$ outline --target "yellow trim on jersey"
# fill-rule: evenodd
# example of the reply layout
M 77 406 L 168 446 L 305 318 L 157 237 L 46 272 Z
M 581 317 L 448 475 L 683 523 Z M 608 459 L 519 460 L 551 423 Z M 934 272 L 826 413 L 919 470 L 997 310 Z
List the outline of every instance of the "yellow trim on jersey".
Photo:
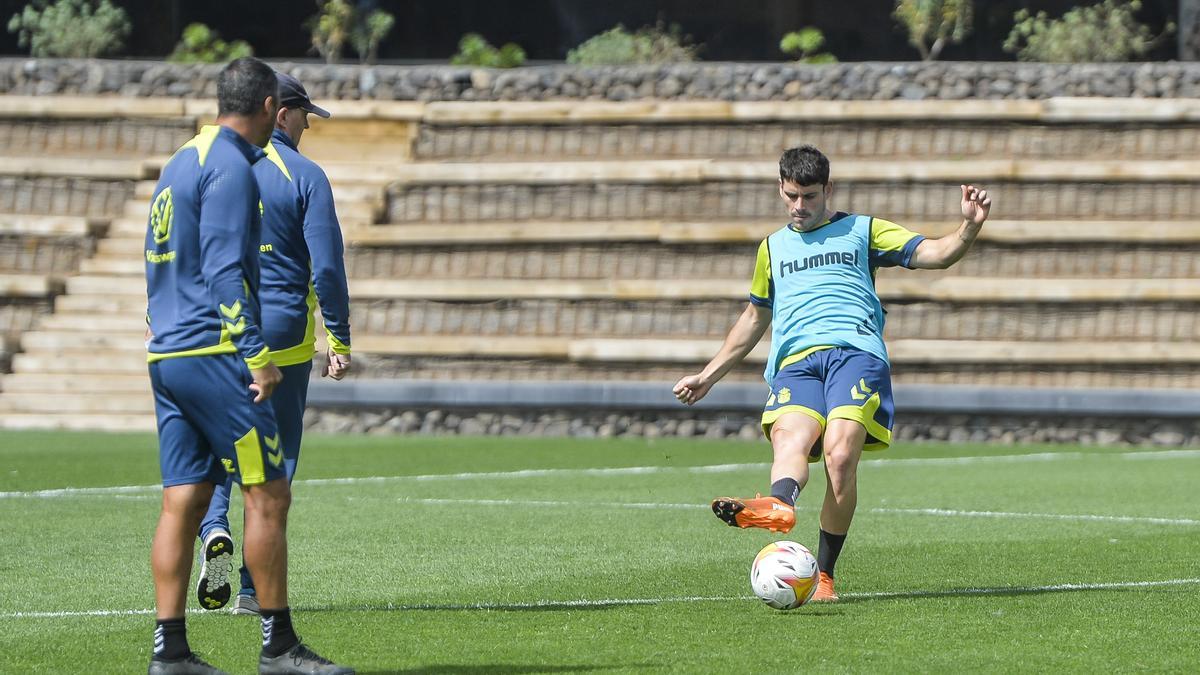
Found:
M 246 434 L 234 442 L 234 446 L 240 473 L 242 485 L 258 485 L 266 482 L 262 448 L 256 427 L 251 427 Z
M 808 348 L 798 353 L 787 356 L 780 362 L 776 370 L 777 373 L 786 367 L 795 363 L 802 361 L 813 353 L 820 351 L 835 348 L 831 345 L 821 345 Z
M 207 156 L 220 131 L 220 125 L 204 125 L 198 133 L 198 134 L 182 146 L 175 152 L 177 154 L 187 148 L 195 148 L 197 152 L 199 165 L 203 167 Z
M 874 438 L 877 442 L 870 442 L 864 445 L 864 450 L 882 450 L 888 448 L 891 443 L 891 431 L 877 422 L 874 417 L 880 405 L 880 395 L 876 391 L 862 406 L 848 405 L 838 406 L 829 412 L 829 419 L 846 419 L 860 423 L 866 430 L 870 437 Z
M 343 343 L 326 327 L 327 337 L 327 342 L 331 351 L 340 355 L 349 355 L 351 352 L 351 348 Z
M 873 217 L 870 224 L 870 248 L 879 251 L 901 251 L 915 237 L 919 235 L 893 222 Z
M 759 246 L 750 291 L 751 295 L 761 299 L 772 300 L 770 291 L 771 285 L 771 266 L 769 250 L 767 239 L 763 239 Z
M 272 351 L 271 356 L 271 361 L 280 367 L 300 364 L 311 360 L 316 351 L 314 343 L 310 341 L 284 349 Z
M 282 157 L 274 146 L 274 140 L 264 148 L 266 158 L 278 167 L 286 179 L 290 182 L 293 180 L 287 167 Z
M 272 354 L 269 347 L 264 347 L 258 354 L 252 357 L 244 359 L 249 369 L 259 369 L 265 367 L 273 362 Z
M 233 343 L 228 341 L 223 341 L 217 345 L 170 353 L 158 353 L 148 352 L 147 357 L 147 363 L 154 363 L 162 360 L 181 357 L 202 356 L 231 353 L 235 353 L 237 349 Z

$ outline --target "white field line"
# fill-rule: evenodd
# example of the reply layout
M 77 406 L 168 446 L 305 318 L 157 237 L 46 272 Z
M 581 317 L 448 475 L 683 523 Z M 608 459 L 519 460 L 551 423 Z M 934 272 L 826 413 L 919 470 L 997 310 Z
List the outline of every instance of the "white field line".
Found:
M 738 463 L 681 467 L 647 466 L 570 469 L 537 469 L 491 472 L 472 472 L 414 475 L 354 477 L 297 480 L 294 485 L 313 486 L 378 484 L 396 482 L 422 482 L 588 476 L 594 477 L 669 474 L 711 474 L 769 469 L 770 463 Z M 1165 451 L 1138 451 L 1118 453 L 1084 453 L 1076 452 L 970 456 L 935 458 L 891 458 L 869 459 L 859 465 L 864 469 L 930 466 L 952 466 L 997 463 L 1018 463 L 1115 458 L 1129 460 L 1160 460 L 1200 458 L 1200 450 L 1169 450 Z M 12 491 L 0 492 L 0 499 L 29 498 L 52 498 L 90 496 L 131 495 L 161 492 L 161 485 L 134 486 L 72 487 L 31 491 Z
M 744 595 L 740 596 L 691 596 L 586 600 L 544 600 L 508 603 L 442 604 L 425 603 L 417 604 L 392 604 L 345 606 L 322 605 L 298 607 L 296 611 L 424 611 L 433 610 L 454 611 L 469 610 L 492 611 L 515 611 L 537 609 L 562 609 L 651 605 L 674 603 L 724 602 L 752 600 L 755 596 Z M 856 593 L 840 593 L 841 597 L 847 599 L 892 599 L 1037 593 L 1150 588 L 1193 585 L 1200 585 L 1200 578 L 1167 579 L 1167 580 L 1061 584 L 1038 586 L 994 587 L 936 590 L 918 590 Z M 77 617 L 105 617 L 154 615 L 153 609 L 128 609 L 124 610 L 96 610 L 25 612 L 21 611 L 0 613 L 0 619 L 25 619 Z M 188 614 L 205 614 L 205 610 L 189 609 Z
M 857 509 L 859 513 L 869 513 L 889 515 L 921 515 L 949 517 L 1004 519 L 1016 518 L 1061 520 L 1065 521 L 1149 524 L 1155 525 L 1200 526 L 1200 519 L 1129 516 L 1092 514 L 1068 514 L 964 510 L 937 508 L 907 508 L 866 507 Z M 403 503 L 438 505 L 558 507 L 586 508 L 675 509 L 710 510 L 709 504 L 679 503 L 610 502 L 586 502 L 555 500 L 473 499 L 432 498 L 415 498 L 401 497 L 396 500 Z M 816 509 L 800 507 L 801 511 Z

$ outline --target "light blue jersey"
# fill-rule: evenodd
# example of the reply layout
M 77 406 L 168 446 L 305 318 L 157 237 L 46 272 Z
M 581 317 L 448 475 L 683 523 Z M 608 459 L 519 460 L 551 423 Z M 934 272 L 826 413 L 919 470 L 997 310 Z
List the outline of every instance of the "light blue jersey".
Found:
M 803 358 L 815 349 L 827 347 L 848 347 L 866 352 L 888 362 L 888 355 L 883 340 L 885 314 L 875 289 L 875 270 L 880 267 L 899 266 L 909 267 L 913 254 L 923 237 L 893 223 L 870 216 L 838 212 L 825 224 L 809 232 L 802 232 L 788 225 L 773 233 L 760 244 L 750 298 L 751 303 L 772 309 L 772 346 L 764 376 L 769 383 L 780 369 Z

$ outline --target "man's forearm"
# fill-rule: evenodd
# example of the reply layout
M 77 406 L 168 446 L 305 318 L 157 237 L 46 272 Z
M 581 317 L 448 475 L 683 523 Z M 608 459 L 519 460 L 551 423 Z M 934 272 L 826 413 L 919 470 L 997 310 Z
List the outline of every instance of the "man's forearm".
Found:
M 762 337 L 768 324 L 758 319 L 757 311 L 750 305 L 730 331 L 717 355 L 712 359 L 702 372 L 704 378 L 714 383 L 721 379 L 738 363 L 746 357 Z
M 956 231 L 937 240 L 939 256 L 939 261 L 943 267 L 948 267 L 956 263 L 964 257 L 978 236 L 983 227 L 965 219 Z

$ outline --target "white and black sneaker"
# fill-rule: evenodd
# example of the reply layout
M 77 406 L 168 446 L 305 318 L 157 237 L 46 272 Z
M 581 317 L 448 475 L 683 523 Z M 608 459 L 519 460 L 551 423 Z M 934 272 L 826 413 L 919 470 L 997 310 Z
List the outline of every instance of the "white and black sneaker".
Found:
M 228 673 L 210 665 L 191 652 L 188 656 L 173 660 L 166 660 L 155 657 L 151 659 L 148 670 L 148 675 L 228 675 Z
M 355 675 L 355 670 L 334 663 L 316 653 L 302 643 L 298 643 L 288 651 L 276 657 L 271 658 L 264 655 L 260 655 L 258 671 L 260 675 Z
M 232 591 L 229 579 L 234 569 L 233 554 L 234 545 L 230 535 L 223 531 L 213 531 L 204 541 L 202 558 L 203 562 L 197 587 L 197 598 L 202 609 L 215 610 L 224 607 L 230 599 Z
M 240 593 L 236 597 L 231 612 L 238 615 L 260 615 L 260 605 L 255 595 Z

